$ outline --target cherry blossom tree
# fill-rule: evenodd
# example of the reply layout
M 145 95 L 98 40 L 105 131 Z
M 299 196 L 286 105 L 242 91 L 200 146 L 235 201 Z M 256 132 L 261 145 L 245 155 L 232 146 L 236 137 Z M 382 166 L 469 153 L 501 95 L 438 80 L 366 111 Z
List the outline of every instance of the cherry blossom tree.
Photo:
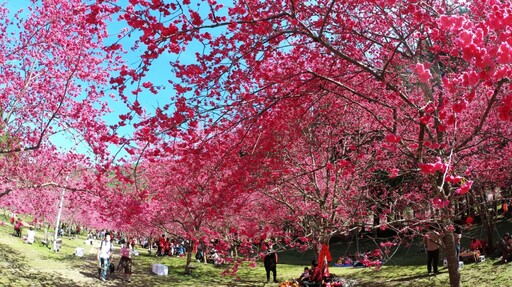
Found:
M 18 11 L 9 11 L 7 2 L 1 5 L 0 38 L 0 91 L 0 165 L 2 189 L 0 193 L 1 203 L 31 214 L 43 222 L 53 222 L 61 187 L 71 192 L 66 197 L 69 206 L 97 192 L 97 176 L 105 171 L 104 166 L 109 161 L 107 147 L 111 143 L 117 143 L 117 136 L 106 125 L 103 116 L 110 111 L 106 101 L 108 92 L 105 88 L 111 72 L 116 70 L 122 60 L 116 56 L 118 51 L 105 43 L 108 36 L 106 23 L 112 12 L 95 10 L 83 1 L 27 1 L 25 8 Z M 89 148 L 88 157 L 76 154 L 78 146 Z M 94 174 L 95 164 L 99 166 L 98 173 Z M 58 145 L 65 148 L 57 150 Z
M 104 98 L 106 94 L 101 86 L 107 83 L 110 72 L 114 70 L 119 60 L 114 58 L 115 54 L 105 47 L 105 39 L 108 35 L 106 31 L 106 13 L 90 11 L 89 6 L 79 1 L 64 1 L 44 2 L 32 1 L 34 5 L 24 11 L 22 10 L 9 17 L 6 8 L 2 9 L 2 36 L 0 43 L 2 54 L 0 61 L 2 71 L 0 79 L 2 91 L 2 154 L 40 148 L 41 144 L 48 141 L 49 136 L 64 131 L 68 131 L 80 136 L 89 144 L 98 155 L 103 153 L 110 133 L 100 117 L 108 111 Z
M 121 12 L 128 25 L 143 32 L 137 44 L 146 47 L 142 55 L 142 69 L 128 68 L 117 82 L 122 83 L 127 76 L 141 82 L 153 59 L 167 53 L 176 54 L 189 50 L 192 43 L 201 43 L 206 48 L 196 54 L 196 62 L 191 64 L 180 61 L 171 62 L 170 67 L 178 78 L 174 83 L 176 110 L 171 113 L 167 105 L 148 121 L 141 122 L 141 132 L 145 132 L 148 140 L 159 145 L 156 135 L 163 134 L 176 136 L 179 125 L 205 116 L 205 122 L 231 121 L 233 127 L 254 117 L 277 113 L 273 108 L 279 102 L 294 103 L 289 99 L 322 90 L 330 97 L 339 97 L 366 111 L 369 126 L 376 123 L 384 136 L 374 147 L 375 151 L 383 150 L 382 156 L 375 155 L 376 164 L 394 175 L 408 173 L 413 169 L 423 174 L 426 185 L 420 191 L 440 215 L 431 222 L 438 224 L 448 256 L 451 286 L 460 286 L 460 275 L 457 269 L 452 232 L 454 216 L 453 203 L 470 190 L 472 183 L 469 172 L 479 157 L 478 148 L 483 145 L 502 145 L 508 134 L 497 142 L 497 131 L 506 133 L 511 109 L 509 93 L 510 45 L 506 40 L 510 30 L 508 11 L 510 4 L 496 1 L 352 1 L 348 2 L 322 1 L 313 3 L 292 1 L 284 2 L 236 2 L 228 8 L 217 2 L 185 2 L 181 5 L 156 1 L 134 1 Z M 197 11 L 195 4 L 206 9 Z M 150 82 L 143 88 L 152 89 Z
M 210 241 L 222 239 L 222 235 L 217 229 L 226 218 L 237 214 L 237 209 L 241 206 L 240 191 L 240 183 L 236 183 L 236 178 L 231 177 L 233 169 L 237 162 L 238 153 L 230 151 L 230 145 L 224 145 L 226 139 L 211 139 L 205 144 L 198 141 L 199 137 L 192 136 L 197 139 L 194 144 L 188 143 L 185 149 L 181 143 L 174 143 L 168 147 L 173 149 L 172 154 L 157 156 L 152 151 L 155 147 L 147 147 L 145 152 L 139 155 L 137 166 L 128 165 L 113 177 L 116 181 L 108 196 L 108 200 L 105 204 L 117 226 L 124 226 L 128 229 L 128 225 L 141 226 L 139 233 L 163 232 L 187 240 L 192 248 L 192 242 L 201 239 L 203 246 L 210 245 Z M 187 248 L 187 263 L 185 267 L 185 272 L 190 272 L 191 248 Z M 217 247 L 220 252 L 227 251 Z
M 461 285 L 453 237 L 458 204 L 491 169 L 504 171 L 508 168 L 509 146 L 512 99 L 510 92 L 510 3 L 497 1 L 322 1 L 310 2 L 236 1 L 228 7 L 215 1 L 173 2 L 137 0 L 125 1 L 94 1 L 89 6 L 78 1 L 36 2 L 32 17 L 17 16 L 23 29 L 12 36 L 4 32 L 0 39 L 3 92 L 1 144 L 5 155 L 20 158 L 23 150 L 38 150 L 51 134 L 62 128 L 79 133 L 101 160 L 109 143 L 122 143 L 134 158 L 126 166 L 102 164 L 95 187 L 109 182 L 101 208 L 122 211 L 126 208 L 137 212 L 123 213 L 117 224 L 128 224 L 145 212 L 152 221 L 167 211 L 162 227 L 173 222 L 183 226 L 179 233 L 200 237 L 207 231 L 200 219 L 206 218 L 213 235 L 244 233 L 231 227 L 228 213 L 250 215 L 245 206 L 275 209 L 259 222 L 294 222 L 294 228 L 313 239 L 327 242 L 330 235 L 345 232 L 355 214 L 358 221 L 371 216 L 383 219 L 375 225 L 384 228 L 407 224 L 411 229 L 430 224 L 438 227 L 447 255 L 451 286 Z M 172 87 L 166 102 L 152 110 L 140 104 L 145 91 L 156 94 L 163 90 L 147 77 L 156 60 L 172 56 L 167 77 Z M 98 118 L 108 110 L 101 100 L 106 93 L 98 87 L 108 79 L 129 110 L 110 131 Z M 113 17 L 128 26 L 113 45 L 104 45 L 106 17 Z M 133 66 L 120 62 L 119 74 L 111 75 L 117 66 L 116 54 L 124 49 L 140 53 L 140 61 Z M 419 203 L 413 219 L 388 221 L 393 214 L 403 214 L 413 202 Z M 130 123 L 136 129 L 131 139 L 121 139 L 113 131 Z M 509 181 L 505 172 L 496 172 L 492 177 L 498 187 Z M 350 205 L 363 203 L 368 213 L 350 214 Z M 253 197 L 260 193 L 274 202 L 264 204 Z M 260 234 L 279 234 L 269 223 Z M 306 225 L 307 217 L 319 222 L 318 226 Z M 371 210 L 376 195 L 381 196 L 377 206 Z M 8 31 L 9 20 L 3 20 L 2 29 Z M 18 166 L 9 163 L 4 170 L 11 171 Z M 219 206 L 215 211 L 207 199 Z

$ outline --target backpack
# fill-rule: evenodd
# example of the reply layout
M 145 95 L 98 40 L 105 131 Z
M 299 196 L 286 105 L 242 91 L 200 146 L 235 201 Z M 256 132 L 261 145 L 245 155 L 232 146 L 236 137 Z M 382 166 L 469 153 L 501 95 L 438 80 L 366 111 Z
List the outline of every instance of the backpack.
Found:
M 112 262 L 109 263 L 109 268 L 110 274 L 113 274 L 115 271 L 115 264 Z

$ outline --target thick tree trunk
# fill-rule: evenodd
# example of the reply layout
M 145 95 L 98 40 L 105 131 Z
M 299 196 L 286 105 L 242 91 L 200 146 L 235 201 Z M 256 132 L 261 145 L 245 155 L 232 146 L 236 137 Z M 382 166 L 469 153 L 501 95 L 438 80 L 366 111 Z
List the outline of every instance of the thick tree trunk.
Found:
M 450 287 L 460 287 L 460 278 L 459 265 L 459 261 L 456 255 L 456 250 L 453 232 L 446 232 L 442 239 L 445 246 L 445 253 L 448 265 L 448 269 L 450 282 Z
M 494 223 L 496 219 L 496 212 L 494 212 L 493 207 L 487 202 L 485 193 L 482 187 L 482 194 L 479 198 L 481 202 L 479 206 L 480 216 L 481 216 L 482 224 L 486 230 L 487 240 L 487 244 L 485 252 L 490 252 L 494 250 L 493 237 L 493 232 L 495 228 Z
M 239 246 L 238 244 L 234 244 L 234 246 L 232 252 L 233 252 L 232 256 L 236 262 L 238 259 L 238 246 Z
M 207 254 L 209 254 L 208 248 L 204 245 L 206 244 L 203 244 L 203 255 L 204 253 L 203 259 L 203 263 L 205 264 L 209 263 L 207 261 Z
M 191 250 L 187 250 L 186 264 L 185 267 L 185 274 L 190 274 L 192 270 L 192 268 L 190 268 L 190 264 L 192 259 L 192 252 Z
M 485 252 L 486 252 L 486 257 L 487 256 L 493 253 L 494 253 L 495 249 L 493 237 L 493 232 L 495 228 L 494 224 L 492 223 L 490 223 L 487 227 L 487 244 Z M 487 251 L 488 252 L 490 253 L 487 254 Z

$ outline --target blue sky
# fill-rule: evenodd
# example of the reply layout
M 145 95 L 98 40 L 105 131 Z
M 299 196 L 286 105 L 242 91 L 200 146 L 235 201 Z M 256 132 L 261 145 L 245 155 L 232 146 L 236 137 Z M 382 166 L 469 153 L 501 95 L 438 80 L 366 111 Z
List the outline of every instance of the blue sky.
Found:
M 156 85 L 165 87 L 159 94 L 155 95 L 144 91 L 139 97 L 139 101 L 144 108 L 151 114 L 157 106 L 161 106 L 168 103 L 173 93 L 172 87 L 168 84 L 168 80 L 173 77 L 169 68 L 168 62 L 174 60 L 170 55 L 165 55 L 155 60 L 151 70 L 147 74 L 147 78 L 143 81 L 151 81 Z M 52 142 L 64 150 L 75 149 L 80 153 L 86 154 L 90 153 L 85 145 L 81 144 L 77 145 L 71 134 L 59 133 L 51 137 Z M 119 120 L 119 115 L 128 112 L 128 110 L 123 102 L 113 100 L 109 97 L 104 98 L 108 103 L 112 111 L 112 113 L 103 118 L 110 125 L 116 124 Z M 25 11 L 31 4 L 29 0 L 9 0 L 6 4 L 12 15 L 21 9 Z M 114 19 L 109 27 L 109 31 L 112 36 L 112 41 L 118 40 L 115 34 L 127 25 L 123 22 L 119 22 Z M 125 136 L 130 136 L 134 129 L 128 125 L 118 131 Z M 135 53 L 127 53 L 126 60 L 128 64 L 132 64 L 137 61 Z M 114 153 L 118 151 L 117 147 L 112 146 L 110 149 Z M 123 151 L 122 156 L 127 155 Z M 116 93 L 115 90 L 110 92 Z
M 164 87 L 157 95 L 147 92 L 140 94 L 138 99 L 142 107 L 145 108 L 149 115 L 153 114 L 156 107 L 160 107 L 169 103 L 174 93 L 172 86 L 167 82 L 170 80 L 176 80 L 169 66 L 169 62 L 175 61 L 178 57 L 177 55 L 164 54 L 157 58 L 153 63 L 151 68 L 143 82 L 150 81 L 156 86 L 160 86 Z M 82 145 L 75 146 L 75 142 L 69 134 L 60 133 L 51 137 L 52 142 L 63 149 L 77 149 L 78 152 L 87 154 L 88 150 L 86 146 Z M 109 96 L 105 98 L 113 112 L 103 119 L 110 125 L 118 123 L 120 114 L 129 112 L 123 102 L 111 100 Z M 179 55 L 180 62 L 185 63 L 191 63 L 195 61 L 195 52 L 202 52 L 203 46 L 201 45 L 188 44 L 187 52 Z M 25 9 L 31 4 L 29 0 L 8 0 L 7 5 L 12 14 L 20 9 Z M 117 33 L 127 26 L 126 23 L 117 21 L 117 19 L 113 19 L 108 28 L 111 35 L 112 42 L 117 40 Z M 138 60 L 138 52 L 129 52 L 125 58 L 128 65 L 133 66 Z M 134 129 L 129 125 L 118 130 L 122 136 L 130 136 Z M 123 39 L 123 44 L 128 51 L 131 43 L 126 41 L 132 41 L 137 38 L 135 33 L 131 38 Z M 118 151 L 117 147 L 111 146 L 110 151 L 114 153 Z M 126 152 L 121 152 L 120 155 L 125 156 Z M 198 7 L 191 3 L 190 7 Z M 128 1 L 122 0 L 118 2 L 126 2 Z M 110 92 L 116 93 L 115 90 Z

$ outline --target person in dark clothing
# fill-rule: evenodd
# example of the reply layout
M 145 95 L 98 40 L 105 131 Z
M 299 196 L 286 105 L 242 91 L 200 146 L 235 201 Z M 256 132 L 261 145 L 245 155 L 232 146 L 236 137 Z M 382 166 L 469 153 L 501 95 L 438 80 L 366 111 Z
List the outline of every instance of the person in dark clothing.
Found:
M 264 258 L 264 265 L 266 272 L 267 283 L 270 279 L 270 273 L 272 270 L 273 276 L 273 282 L 277 283 L 278 282 L 276 278 L 276 270 L 278 259 L 277 253 L 275 251 L 272 246 L 270 246 Z
M 198 249 L 195 257 L 198 263 L 199 262 L 204 262 L 204 253 L 202 249 Z
M 458 262 L 460 260 L 461 244 L 462 233 L 462 229 L 461 227 L 457 225 L 454 230 L 454 239 L 456 246 L 456 256 Z
M 16 222 L 14 227 L 16 236 L 21 238 L 23 223 L 22 224 L 21 218 L 18 218 Z
M 438 233 L 433 229 L 435 228 L 430 228 L 430 231 L 425 235 L 424 240 L 425 247 L 427 251 L 427 267 L 429 275 L 436 274 L 438 273 L 439 249 L 440 245 L 440 237 Z M 433 273 L 431 272 L 433 267 Z

